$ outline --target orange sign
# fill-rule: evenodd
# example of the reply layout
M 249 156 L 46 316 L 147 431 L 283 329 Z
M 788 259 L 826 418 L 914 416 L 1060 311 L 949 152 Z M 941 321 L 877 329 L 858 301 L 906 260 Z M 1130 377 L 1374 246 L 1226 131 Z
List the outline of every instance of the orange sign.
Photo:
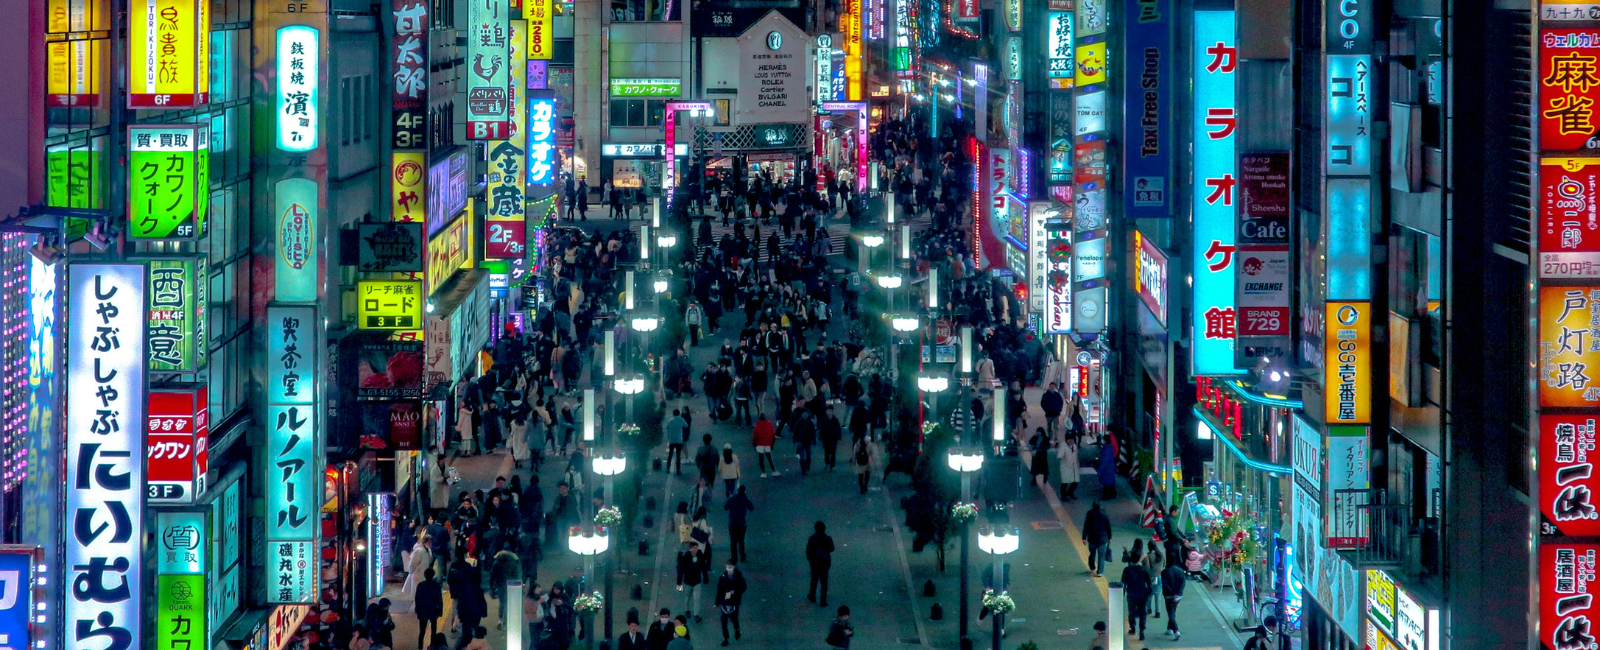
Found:
M 1600 109 L 1600 28 L 1546 29 L 1540 31 L 1538 109 L 1540 148 L 1547 151 L 1570 151 L 1600 148 L 1600 139 L 1596 138 L 1600 123 L 1595 113 Z
M 1592 334 L 1600 325 L 1600 289 L 1573 287 L 1542 286 L 1539 290 L 1539 398 L 1541 406 L 1562 407 L 1590 407 L 1600 405 L 1600 385 L 1593 381 L 1600 374 L 1600 343 Z
M 393 151 L 392 156 L 391 176 L 392 220 L 396 222 L 423 222 L 426 217 L 426 188 L 427 166 L 426 153 L 421 151 Z

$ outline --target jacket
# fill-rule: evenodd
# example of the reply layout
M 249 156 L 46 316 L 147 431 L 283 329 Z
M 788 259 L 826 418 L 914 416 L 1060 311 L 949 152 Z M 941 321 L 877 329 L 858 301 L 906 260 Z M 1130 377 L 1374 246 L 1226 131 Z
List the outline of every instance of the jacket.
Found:
M 737 480 L 740 476 L 740 471 L 739 460 L 736 454 L 729 460 L 724 460 L 720 462 L 719 469 L 720 477 L 726 480 Z
M 708 567 L 703 554 L 699 556 L 690 551 L 685 550 L 678 553 L 677 560 L 677 585 L 697 586 L 707 581 Z
M 1078 447 L 1075 443 L 1058 441 L 1055 446 L 1055 451 L 1058 461 L 1062 484 L 1070 484 L 1079 482 L 1080 478 Z
M 753 503 L 746 493 L 738 493 L 725 501 L 724 508 L 728 513 L 728 524 L 730 528 L 737 527 L 747 527 L 747 514 L 755 509 Z
M 424 580 L 418 584 L 414 600 L 414 610 L 420 620 L 435 619 L 443 614 L 443 606 L 442 587 L 437 580 Z
M 1083 524 L 1083 540 L 1091 546 L 1101 546 L 1109 543 L 1113 537 L 1110 520 L 1097 503 L 1086 515 Z
M 1175 563 L 1167 566 L 1161 573 L 1161 580 L 1162 594 L 1164 598 L 1182 598 L 1186 584 L 1187 574 Z
M 617 650 L 646 650 L 650 647 L 643 632 L 623 632 L 618 640 Z
M 720 606 L 727 606 L 738 607 L 742 602 L 742 597 L 747 588 L 746 581 L 742 572 L 736 568 L 731 574 L 725 573 L 718 576 L 714 604 Z
M 806 548 L 806 557 L 812 567 L 823 568 L 831 566 L 831 556 L 835 549 L 833 541 L 826 533 L 816 531 L 808 540 Z
M 776 430 L 772 422 L 768 419 L 762 418 L 755 423 L 752 436 L 753 445 L 757 447 L 769 447 L 773 446 L 776 438 Z
M 646 633 L 646 643 L 651 650 L 664 650 L 673 637 L 673 625 L 670 618 L 667 623 L 662 623 L 659 619 L 652 623 Z
M 1125 566 L 1121 575 L 1121 580 L 1126 590 L 1127 597 L 1133 602 L 1144 602 L 1151 594 L 1152 589 L 1151 576 L 1144 566 L 1136 563 Z
M 1042 395 L 1040 399 L 1040 406 L 1042 411 L 1049 417 L 1055 417 L 1060 415 L 1064 405 L 1064 401 L 1059 391 L 1047 390 Z
M 840 619 L 837 619 L 832 622 L 829 633 L 825 640 L 830 647 L 847 649 L 850 645 L 852 629 L 848 622 Z

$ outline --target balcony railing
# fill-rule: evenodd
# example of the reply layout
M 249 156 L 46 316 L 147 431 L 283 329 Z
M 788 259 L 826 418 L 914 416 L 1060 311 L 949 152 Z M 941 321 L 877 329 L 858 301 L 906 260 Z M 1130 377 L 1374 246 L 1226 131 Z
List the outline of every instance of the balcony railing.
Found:
M 1442 554 L 1439 542 L 1439 520 L 1435 517 L 1416 517 L 1412 504 L 1394 502 L 1385 489 L 1359 489 L 1355 490 L 1335 490 L 1327 532 L 1329 547 L 1346 551 L 1357 568 L 1379 568 L 1397 571 L 1404 575 L 1421 577 L 1436 576 L 1440 570 Z

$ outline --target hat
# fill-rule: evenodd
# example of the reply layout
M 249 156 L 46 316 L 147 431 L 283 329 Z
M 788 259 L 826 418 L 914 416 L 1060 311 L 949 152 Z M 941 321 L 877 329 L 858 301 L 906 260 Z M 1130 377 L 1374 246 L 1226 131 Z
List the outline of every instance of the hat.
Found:
M 723 448 L 726 450 L 731 450 L 731 443 L 725 443 Z
M 677 636 L 687 636 L 688 632 L 686 626 L 680 625 L 675 626 L 674 630 Z

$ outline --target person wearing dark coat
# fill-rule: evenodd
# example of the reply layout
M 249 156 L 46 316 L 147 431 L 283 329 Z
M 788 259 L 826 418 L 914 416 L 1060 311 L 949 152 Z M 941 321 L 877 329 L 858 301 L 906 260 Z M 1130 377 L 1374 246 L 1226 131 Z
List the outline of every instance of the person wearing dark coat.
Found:
M 442 586 L 438 581 L 432 568 L 424 570 L 424 580 L 417 585 L 413 603 L 413 610 L 418 619 L 418 648 L 424 647 L 422 642 L 438 630 L 438 620 L 443 614 L 443 597 Z
M 819 521 L 814 524 L 815 533 L 807 540 L 806 556 L 810 569 L 810 587 L 807 599 L 816 603 L 819 584 L 821 592 L 820 606 L 825 607 L 827 603 L 828 575 L 831 568 L 831 557 L 836 548 L 831 537 L 825 533 L 825 524 Z
M 1060 423 L 1059 419 L 1064 407 L 1064 400 L 1055 382 L 1050 382 L 1048 389 L 1040 396 L 1040 406 L 1046 418 L 1046 430 L 1053 435 Z
M 725 567 L 725 572 L 718 577 L 714 604 L 719 608 L 723 638 L 722 646 L 727 646 L 729 642 L 729 623 L 732 623 L 734 639 L 740 638 L 739 608 L 742 603 L 742 597 L 748 587 L 742 572 L 737 569 L 734 561 L 731 557 Z
M 1100 577 L 1104 570 L 1106 558 L 1112 537 L 1111 523 L 1097 500 L 1086 515 L 1083 524 L 1083 538 L 1090 550 L 1089 568 L 1091 576 Z
M 1143 557 L 1134 557 L 1125 567 L 1120 578 L 1125 590 L 1129 634 L 1137 633 L 1142 642 L 1145 637 L 1146 620 L 1148 615 L 1147 603 L 1152 591 L 1152 579 L 1148 571 L 1143 565 Z
M 617 642 L 617 650 L 649 650 L 650 647 L 644 633 L 638 630 L 638 620 L 630 620 L 628 626 L 628 630 L 622 633 Z
M 645 643 L 650 650 L 665 650 L 668 643 L 672 640 L 674 623 L 671 617 L 669 609 L 663 607 L 659 612 L 658 619 L 650 625 L 647 631 Z
M 1166 632 L 1173 637 L 1174 642 L 1181 639 L 1181 632 L 1175 618 L 1175 614 L 1185 589 L 1188 574 L 1176 563 L 1169 562 L 1161 574 L 1161 586 L 1163 598 L 1166 606 L 1168 623 Z
M 724 508 L 728 513 L 728 527 L 731 543 L 731 553 L 736 561 L 743 561 L 747 560 L 745 539 L 748 523 L 748 513 L 754 510 L 753 501 L 748 497 L 745 486 L 739 486 L 735 495 L 725 501 Z

